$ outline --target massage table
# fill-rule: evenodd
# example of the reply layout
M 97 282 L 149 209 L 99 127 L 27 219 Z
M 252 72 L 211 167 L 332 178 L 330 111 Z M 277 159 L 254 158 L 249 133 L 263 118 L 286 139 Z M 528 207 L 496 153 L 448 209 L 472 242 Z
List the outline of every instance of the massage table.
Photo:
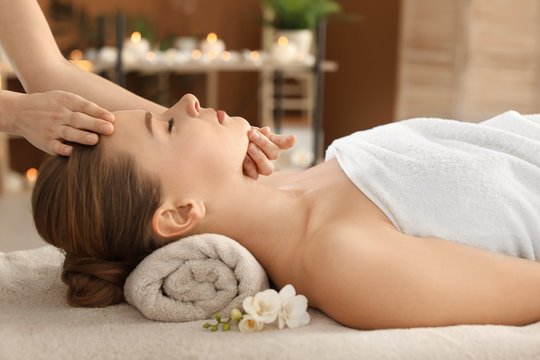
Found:
M 0 253 L 0 359 L 214 359 L 311 359 L 540 359 L 540 322 L 526 326 L 466 325 L 444 327 L 361 331 L 344 327 L 315 309 L 308 309 L 312 320 L 306 327 L 279 330 L 271 325 L 256 333 L 240 333 L 235 325 L 228 331 L 212 332 L 201 327 L 206 321 L 179 323 L 160 322 L 147 319 L 135 308 L 127 303 L 103 308 L 75 308 L 68 305 L 64 299 L 66 287 L 60 278 L 63 255 L 54 247 L 48 245 L 35 249 Z

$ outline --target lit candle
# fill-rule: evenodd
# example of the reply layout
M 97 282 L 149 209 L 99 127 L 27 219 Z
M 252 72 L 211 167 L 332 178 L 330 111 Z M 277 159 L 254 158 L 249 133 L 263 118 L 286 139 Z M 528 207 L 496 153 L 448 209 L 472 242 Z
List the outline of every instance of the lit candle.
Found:
M 90 61 L 86 60 L 70 60 L 70 62 L 74 64 L 81 69 L 89 72 L 92 71 L 93 67 L 93 65 Z
M 30 189 L 32 189 L 34 185 L 37 178 L 38 172 L 35 168 L 31 168 L 27 170 L 26 175 L 27 187 Z
M 155 52 L 151 51 L 150 51 L 146 53 L 146 60 L 150 62 L 152 62 L 156 59 L 156 55 Z
M 82 59 L 83 55 L 81 50 L 77 49 L 75 49 L 71 51 L 70 56 L 71 60 L 77 61 Z
M 257 51 L 251 51 L 249 55 L 249 57 L 251 61 L 256 62 L 260 59 L 260 53 Z
M 278 40 L 278 42 L 273 44 L 271 51 L 271 53 L 273 60 L 282 63 L 288 63 L 293 61 L 297 59 L 298 50 L 297 46 L 293 43 L 289 42 L 287 38 L 282 35 Z
M 206 40 L 201 41 L 200 46 L 201 51 L 207 55 L 212 60 L 216 59 L 221 56 L 221 55 L 225 50 L 225 43 L 220 39 L 218 37 L 215 33 L 209 33 Z
M 93 67 L 91 62 L 87 60 L 82 60 L 83 56 L 83 55 L 82 51 L 78 49 L 74 49 L 70 54 L 70 61 L 80 68 L 86 71 L 91 71 Z
M 140 32 L 133 32 L 131 36 L 131 41 L 134 43 L 139 43 L 141 41 L 142 37 Z
M 192 51 L 192 55 L 193 59 L 197 60 L 200 59 L 202 54 L 200 50 L 196 49 Z
M 141 33 L 137 32 L 132 32 L 130 39 L 126 39 L 124 42 L 124 51 L 129 58 L 133 57 L 136 61 L 141 60 L 146 58 L 146 54 L 150 51 L 150 45 L 147 39 L 142 38 Z
M 224 51 L 221 56 L 221 59 L 226 62 L 230 61 L 231 59 L 231 53 L 228 51 Z

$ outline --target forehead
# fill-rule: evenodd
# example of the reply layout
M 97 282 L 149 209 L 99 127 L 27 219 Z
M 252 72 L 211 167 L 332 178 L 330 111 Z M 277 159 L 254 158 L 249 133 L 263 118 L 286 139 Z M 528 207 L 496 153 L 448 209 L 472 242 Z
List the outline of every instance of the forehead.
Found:
M 129 110 L 127 111 L 122 111 L 114 112 L 115 118 L 114 127 L 115 129 L 112 135 L 106 136 L 101 136 L 100 142 L 101 140 L 107 148 L 119 148 L 125 150 L 127 150 L 138 143 L 144 142 L 145 138 L 149 137 L 149 133 L 144 124 L 146 111 L 142 110 Z
M 127 126 L 130 122 L 135 121 L 137 122 L 144 121 L 144 119 L 146 112 L 145 110 L 126 110 L 122 111 L 118 111 L 114 112 L 113 113 L 115 117 L 115 124 L 114 122 L 115 127 L 118 125 L 123 126 Z

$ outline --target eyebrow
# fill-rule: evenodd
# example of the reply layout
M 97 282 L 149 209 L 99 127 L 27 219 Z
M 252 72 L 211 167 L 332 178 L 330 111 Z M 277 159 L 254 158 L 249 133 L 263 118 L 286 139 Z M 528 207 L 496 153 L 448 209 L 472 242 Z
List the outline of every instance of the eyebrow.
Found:
M 151 135 L 153 136 L 152 123 L 151 125 L 152 115 L 150 112 L 146 112 L 145 117 L 145 123 L 146 127 Z

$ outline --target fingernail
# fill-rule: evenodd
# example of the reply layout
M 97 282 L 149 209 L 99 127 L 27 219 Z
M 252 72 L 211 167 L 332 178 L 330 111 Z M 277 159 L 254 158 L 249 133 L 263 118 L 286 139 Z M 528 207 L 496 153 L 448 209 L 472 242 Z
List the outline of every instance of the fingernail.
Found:
M 108 133 L 112 131 L 112 125 L 108 124 L 104 124 L 100 126 L 100 130 L 103 132 L 107 132 Z
M 87 135 L 86 138 L 88 142 L 93 142 L 95 139 L 94 135 Z
M 114 115 L 110 114 L 105 114 L 103 117 L 104 120 L 110 121 L 114 121 Z
M 251 132 L 250 136 L 251 140 L 256 141 L 258 140 L 260 136 L 258 132 L 255 130 L 251 130 Z

